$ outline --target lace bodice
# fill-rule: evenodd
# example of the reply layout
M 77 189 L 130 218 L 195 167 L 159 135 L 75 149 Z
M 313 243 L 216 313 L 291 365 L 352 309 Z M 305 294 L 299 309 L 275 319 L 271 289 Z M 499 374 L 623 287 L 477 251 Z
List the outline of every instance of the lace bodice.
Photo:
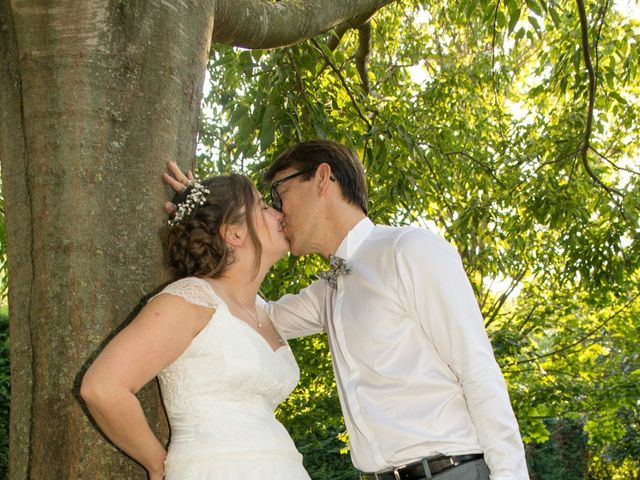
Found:
M 174 282 L 166 286 L 158 295 L 163 294 L 170 294 L 181 297 L 190 303 L 211 308 L 216 308 L 221 301 L 215 292 L 205 280 L 195 277 L 187 277 Z
M 299 378 L 299 371 L 288 344 L 274 351 L 264 338 L 243 321 L 233 316 L 226 305 L 206 280 L 190 277 L 175 281 L 159 293 L 178 296 L 191 303 L 211 308 L 213 312 L 209 322 L 193 339 L 187 349 L 158 375 L 163 399 L 172 430 L 168 462 L 190 461 L 194 456 L 212 455 L 228 452 L 271 449 L 296 451 L 292 441 L 283 426 L 276 421 L 272 411 L 291 393 Z

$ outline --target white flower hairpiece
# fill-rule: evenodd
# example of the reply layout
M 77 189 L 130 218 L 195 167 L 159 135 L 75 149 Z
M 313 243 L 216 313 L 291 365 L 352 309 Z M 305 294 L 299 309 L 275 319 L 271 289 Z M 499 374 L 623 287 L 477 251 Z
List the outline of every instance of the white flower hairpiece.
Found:
M 206 200 L 206 195 L 211 192 L 201 184 L 197 179 L 192 179 L 187 186 L 192 188 L 185 200 L 178 204 L 174 215 L 168 222 L 169 226 L 174 226 L 184 218 L 189 215 L 199 206 L 203 205 Z

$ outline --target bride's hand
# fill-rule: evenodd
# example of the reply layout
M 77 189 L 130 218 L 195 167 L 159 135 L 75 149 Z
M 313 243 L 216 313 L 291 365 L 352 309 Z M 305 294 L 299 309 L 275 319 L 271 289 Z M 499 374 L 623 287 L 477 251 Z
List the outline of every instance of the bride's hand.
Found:
M 171 161 L 167 161 L 167 168 L 168 172 L 163 172 L 163 179 L 165 183 L 177 193 L 178 193 L 185 189 L 187 186 L 194 178 L 192 171 L 188 170 L 186 175 L 182 172 L 175 162 Z M 165 211 L 170 214 L 176 209 L 176 205 L 171 202 L 165 202 L 164 207 Z
M 148 472 L 148 480 L 163 480 L 164 478 L 164 470 L 162 467 L 159 471 L 157 470 L 147 470 Z

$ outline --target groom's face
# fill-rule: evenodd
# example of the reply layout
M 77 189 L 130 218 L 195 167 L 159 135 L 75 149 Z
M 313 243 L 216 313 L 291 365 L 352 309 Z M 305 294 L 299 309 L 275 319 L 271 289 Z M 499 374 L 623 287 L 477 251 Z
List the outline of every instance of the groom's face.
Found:
M 314 183 L 311 179 L 305 179 L 303 175 L 294 175 L 300 171 L 294 167 L 278 172 L 274 177 L 272 185 L 277 185 L 276 193 L 280 200 L 283 216 L 282 220 L 283 230 L 290 243 L 292 255 L 301 255 L 313 252 L 310 242 L 314 230 L 312 218 L 316 218 L 315 211 L 317 205 L 316 193 L 313 187 Z M 279 184 L 278 181 L 287 179 Z

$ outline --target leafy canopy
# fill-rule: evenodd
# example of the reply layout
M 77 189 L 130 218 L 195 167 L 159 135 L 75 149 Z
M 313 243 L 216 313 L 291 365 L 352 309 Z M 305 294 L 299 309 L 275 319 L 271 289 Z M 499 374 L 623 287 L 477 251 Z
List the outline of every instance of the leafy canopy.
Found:
M 612 478 L 638 467 L 640 370 L 636 340 L 639 336 L 640 300 L 638 116 L 640 87 L 639 22 L 624 15 L 610 2 L 585 3 L 586 31 L 580 21 L 578 2 L 537 0 L 493 2 L 479 0 L 467 2 L 395 2 L 374 15 L 367 62 L 368 94 L 357 67 L 358 30 L 347 30 L 336 49 L 329 48 L 333 33 L 288 48 L 250 51 L 216 45 L 210 55 L 208 92 L 204 101 L 199 152 L 200 175 L 242 170 L 259 181 L 260 173 L 276 154 L 292 143 L 312 138 L 330 138 L 356 148 L 368 173 L 371 217 L 376 222 L 394 224 L 415 223 L 436 230 L 458 248 L 484 314 L 486 325 L 508 384 L 523 435 L 532 455 L 547 455 L 538 446 L 571 424 L 585 434 L 593 478 Z M 348 460 L 333 453 L 347 448 L 325 338 L 299 339 L 294 345 L 303 373 L 302 383 L 279 412 L 301 447 L 313 478 L 352 478 Z M 313 280 L 322 259 L 286 257 L 275 267 L 263 286 L 268 299 L 299 290 Z M 582 41 L 586 33 L 595 83 L 590 84 Z

